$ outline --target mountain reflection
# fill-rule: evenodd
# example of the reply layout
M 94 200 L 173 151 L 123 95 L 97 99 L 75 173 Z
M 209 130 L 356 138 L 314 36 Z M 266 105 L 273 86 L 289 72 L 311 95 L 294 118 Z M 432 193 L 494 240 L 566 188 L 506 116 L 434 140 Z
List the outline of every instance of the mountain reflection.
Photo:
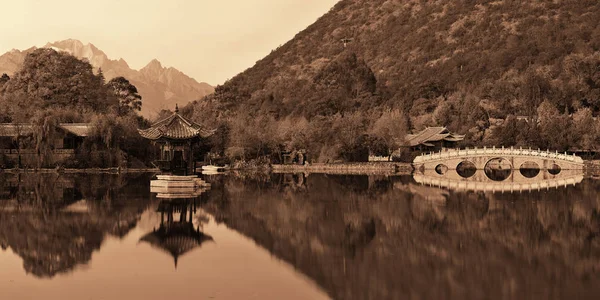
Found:
M 202 207 L 220 222 L 252 239 L 277 257 L 288 262 L 313 279 L 335 299 L 474 298 L 555 298 L 591 296 L 600 292 L 600 199 L 597 194 L 600 182 L 589 180 L 575 186 L 550 190 L 515 193 L 456 192 L 415 184 L 411 177 L 382 177 L 290 174 L 277 174 L 260 180 L 231 177 L 214 182 L 207 203 Z
M 0 243 L 3 249 L 10 248 L 23 259 L 23 266 L 26 272 L 38 277 L 52 277 L 60 273 L 68 273 L 78 265 L 88 263 L 94 251 L 99 250 L 106 235 L 122 238 L 136 225 L 142 212 L 148 204 L 149 193 L 134 183 L 141 181 L 147 182 L 148 178 L 144 176 L 137 178 L 109 175 L 85 176 L 86 177 L 52 174 L 0 174 Z

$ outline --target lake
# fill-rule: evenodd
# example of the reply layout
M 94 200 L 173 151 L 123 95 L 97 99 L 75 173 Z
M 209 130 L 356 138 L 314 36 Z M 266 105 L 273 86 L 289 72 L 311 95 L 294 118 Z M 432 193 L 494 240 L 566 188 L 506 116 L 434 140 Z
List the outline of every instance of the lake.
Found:
M 419 184 L 412 175 L 392 176 L 365 176 L 306 174 L 236 174 L 203 176 L 213 186 L 196 197 L 185 199 L 168 199 L 150 191 L 151 175 L 102 175 L 0 174 L 0 299 L 451 299 L 539 299 L 598 298 L 600 291 L 600 181 L 589 177 L 575 184 L 521 192 L 489 192 L 461 191 Z

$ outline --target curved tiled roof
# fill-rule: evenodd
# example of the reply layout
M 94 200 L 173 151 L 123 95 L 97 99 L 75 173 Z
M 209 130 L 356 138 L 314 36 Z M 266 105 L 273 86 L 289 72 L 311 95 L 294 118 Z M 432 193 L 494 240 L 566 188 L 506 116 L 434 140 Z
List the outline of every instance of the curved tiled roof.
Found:
M 138 131 L 142 137 L 153 140 L 161 139 L 162 138 L 180 140 L 190 139 L 196 137 L 201 137 L 205 138 L 214 134 L 215 130 L 205 130 L 202 126 L 183 117 L 176 112 L 169 117 L 157 122 L 147 129 L 138 129 Z
M 175 222 L 166 226 L 163 224 L 156 230 L 145 235 L 140 240 L 148 243 L 152 246 L 161 250 L 171 255 L 174 259 L 175 267 L 177 267 L 178 258 L 196 248 L 201 246 L 202 243 L 209 241 L 213 241 L 212 237 L 198 230 L 195 230 L 192 223 L 181 222 Z
M 464 140 L 464 135 L 460 135 L 449 132 L 446 127 L 429 127 L 418 133 L 414 134 L 408 134 L 405 139 L 408 145 L 412 147 L 421 144 L 428 146 L 434 146 L 429 142 L 434 142 L 443 140 L 455 142 Z

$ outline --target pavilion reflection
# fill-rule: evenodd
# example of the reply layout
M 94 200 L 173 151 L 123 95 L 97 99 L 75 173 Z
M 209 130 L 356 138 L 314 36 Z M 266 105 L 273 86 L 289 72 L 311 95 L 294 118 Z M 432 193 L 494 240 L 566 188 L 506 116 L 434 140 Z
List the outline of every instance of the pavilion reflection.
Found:
M 156 197 L 160 200 L 157 207 L 156 212 L 160 214 L 160 225 L 152 231 L 143 236 L 140 241 L 145 242 L 158 249 L 172 256 L 174 260 L 174 264 L 176 269 L 180 257 L 199 247 L 205 242 L 214 240 L 213 238 L 200 230 L 200 225 L 195 225 L 194 220 L 198 212 L 198 203 L 201 194 L 208 190 L 205 188 L 177 188 L 151 187 L 151 192 L 157 193 Z

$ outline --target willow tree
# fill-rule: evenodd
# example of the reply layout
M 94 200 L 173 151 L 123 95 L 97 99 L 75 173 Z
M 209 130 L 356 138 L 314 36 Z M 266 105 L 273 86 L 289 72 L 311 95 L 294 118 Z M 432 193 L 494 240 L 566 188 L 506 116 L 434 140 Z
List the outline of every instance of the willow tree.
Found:
M 37 159 L 37 167 L 39 168 L 51 165 L 51 160 L 54 148 L 54 142 L 58 137 L 57 129 L 59 125 L 59 119 L 50 111 L 41 111 L 36 113 L 32 119 L 33 127 L 34 125 L 33 135 L 33 139 L 35 147 Z

